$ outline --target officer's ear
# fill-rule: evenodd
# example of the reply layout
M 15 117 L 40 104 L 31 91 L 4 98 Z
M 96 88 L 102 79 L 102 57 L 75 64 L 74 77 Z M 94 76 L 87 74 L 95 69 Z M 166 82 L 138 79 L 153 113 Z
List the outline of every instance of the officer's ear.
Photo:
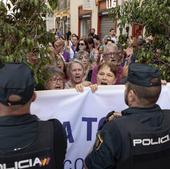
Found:
M 137 97 L 135 91 L 133 90 L 129 90 L 128 95 L 127 93 L 128 101 L 129 106 L 130 106 L 134 105 L 137 101 Z
M 37 96 L 35 92 L 34 91 L 31 99 L 31 102 L 34 102 Z

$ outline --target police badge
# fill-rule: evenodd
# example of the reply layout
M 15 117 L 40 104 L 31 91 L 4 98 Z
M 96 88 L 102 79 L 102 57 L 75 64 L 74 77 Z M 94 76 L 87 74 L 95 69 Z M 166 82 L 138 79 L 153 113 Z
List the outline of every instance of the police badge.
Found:
M 102 145 L 103 141 L 103 139 L 100 132 L 98 133 L 97 134 L 97 135 L 95 143 L 95 149 L 98 150 L 99 150 L 101 145 Z

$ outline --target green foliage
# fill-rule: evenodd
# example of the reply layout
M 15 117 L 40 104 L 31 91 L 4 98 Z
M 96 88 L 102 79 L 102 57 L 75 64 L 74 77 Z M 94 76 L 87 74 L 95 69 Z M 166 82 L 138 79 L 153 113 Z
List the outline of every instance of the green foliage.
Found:
M 120 30 L 121 30 L 127 26 L 125 25 L 136 23 L 144 26 L 145 30 L 145 35 L 146 37 L 152 35 L 153 39 L 154 40 L 150 43 L 144 43 L 144 45 L 139 47 L 135 49 L 135 54 L 137 57 L 137 61 L 140 62 L 144 63 L 153 64 L 158 67 L 160 68 L 162 75 L 162 79 L 166 79 L 166 80 L 170 81 L 170 18 L 170 1 L 168 0 L 128 0 L 130 1 L 125 1 L 123 5 L 119 6 L 110 10 L 110 14 L 112 15 L 113 19 L 117 19 L 119 24 Z M 122 38 L 123 36 L 122 31 L 120 31 L 121 35 Z M 121 41 L 122 44 L 125 41 Z
M 48 0 L 48 1 L 50 5 L 53 10 L 57 8 L 58 2 L 57 0 Z
M 54 35 L 51 33 L 46 31 L 46 25 L 45 18 L 46 14 L 52 12 L 51 8 L 45 1 L 41 0 L 11 0 L 12 5 L 8 4 L 6 5 L 0 0 L 0 62 L 22 62 L 20 61 L 28 62 L 26 57 L 28 53 L 36 49 L 36 54 L 39 59 L 39 68 L 48 62 L 47 56 L 48 52 L 48 46 L 50 41 L 51 43 L 54 39 Z M 34 66 L 30 65 L 34 70 L 36 74 L 37 80 L 40 81 L 37 69 Z M 55 0 L 50 0 L 50 3 L 54 2 L 52 7 L 54 7 L 57 1 Z

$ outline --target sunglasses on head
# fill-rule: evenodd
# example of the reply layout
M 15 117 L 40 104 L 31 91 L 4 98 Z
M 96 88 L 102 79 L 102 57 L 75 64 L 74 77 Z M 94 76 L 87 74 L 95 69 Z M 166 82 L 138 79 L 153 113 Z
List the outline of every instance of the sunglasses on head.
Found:
M 77 37 L 77 35 L 76 34 L 72 34 L 72 37 Z

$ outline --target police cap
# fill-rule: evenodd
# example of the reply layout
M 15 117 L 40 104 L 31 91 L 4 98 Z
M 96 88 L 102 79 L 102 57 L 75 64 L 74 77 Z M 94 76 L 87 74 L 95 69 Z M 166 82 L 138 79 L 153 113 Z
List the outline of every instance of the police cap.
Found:
M 10 105 L 15 105 L 24 104 L 28 102 L 31 98 L 32 97 L 35 86 L 35 82 L 34 78 L 33 73 L 29 67 L 26 64 L 22 63 L 7 63 L 5 64 L 1 64 L 0 67 L 0 102 L 5 105 L 9 106 Z M 10 101 L 9 97 L 13 95 L 18 96 L 19 96 L 19 99 L 16 101 Z
M 133 84 L 146 87 L 158 86 L 162 85 L 161 84 L 160 72 L 159 69 L 156 68 L 151 66 L 151 65 L 135 63 L 131 63 L 129 66 L 128 73 L 127 81 Z

